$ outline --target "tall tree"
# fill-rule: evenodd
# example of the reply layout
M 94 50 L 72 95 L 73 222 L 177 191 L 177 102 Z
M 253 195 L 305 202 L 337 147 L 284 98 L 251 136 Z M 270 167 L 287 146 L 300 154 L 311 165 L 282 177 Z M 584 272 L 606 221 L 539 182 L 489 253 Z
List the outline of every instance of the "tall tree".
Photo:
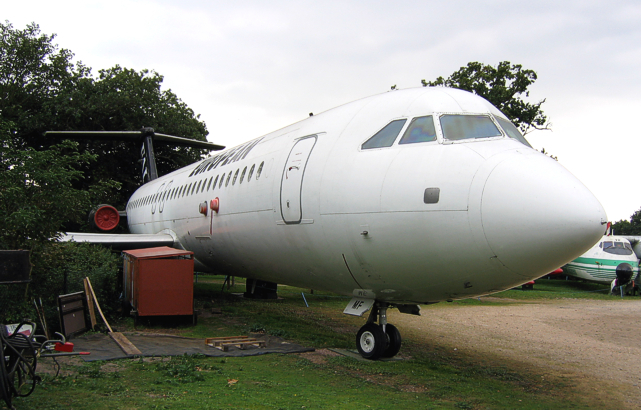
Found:
M 621 220 L 616 222 L 612 225 L 612 229 L 615 235 L 641 235 L 641 208 L 631 215 L 630 220 Z
M 17 144 L 39 150 L 60 142 L 46 139 L 41 135 L 48 130 L 104 130 L 113 131 L 138 130 L 143 127 L 152 127 L 158 132 L 205 141 L 208 133 L 205 125 L 193 111 L 170 90 L 161 90 L 163 78 L 159 73 L 147 70 L 137 71 L 117 66 L 99 71 L 97 78 L 91 75 L 91 70 L 80 62 L 73 64 L 73 52 L 54 44 L 55 35 L 42 34 L 37 24 L 32 23 L 22 30 L 15 29 L 8 21 L 0 24 L 0 118 L 14 124 L 15 130 L 12 136 Z M 122 189 L 115 191 L 108 202 L 122 208 L 132 193 L 141 184 L 139 159 L 140 145 L 129 142 L 82 141 L 80 148 L 98 156 L 97 162 L 79 164 L 78 169 L 85 173 L 85 178 L 75 180 L 74 187 L 87 189 L 105 179 L 116 178 L 122 181 Z M 159 173 L 165 174 L 197 160 L 203 155 L 201 150 L 157 144 L 156 153 Z
M 529 97 L 528 87 L 536 81 L 537 75 L 533 70 L 525 69 L 519 64 L 512 64 L 507 61 L 502 61 L 495 67 L 477 62 L 471 62 L 453 73 L 447 78 L 439 77 L 433 81 L 421 80 L 422 86 L 445 86 L 470 91 L 488 100 L 501 111 L 525 134 L 534 129 L 549 129 L 549 123 L 540 106 L 545 102 L 545 98 L 537 103 L 530 103 L 523 100 L 522 96 Z
M 104 197 L 118 183 L 104 182 L 94 185 L 88 190 L 80 190 L 73 187 L 73 183 L 83 178 L 82 172 L 77 169 L 77 165 L 94 161 L 97 156 L 86 152 L 78 152 L 78 142 L 64 141 L 47 149 L 39 150 L 17 145 L 10 124 L 0 118 L 0 189 L 0 249 L 39 249 L 58 235 L 63 225 L 69 221 L 79 221 L 84 210 L 90 206 L 92 198 Z

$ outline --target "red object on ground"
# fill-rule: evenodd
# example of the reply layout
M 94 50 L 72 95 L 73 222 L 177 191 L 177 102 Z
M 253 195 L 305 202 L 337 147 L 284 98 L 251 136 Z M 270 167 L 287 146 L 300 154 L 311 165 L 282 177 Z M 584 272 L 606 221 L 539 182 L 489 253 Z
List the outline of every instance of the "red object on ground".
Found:
M 194 265 L 193 252 L 165 247 L 150 248 L 124 251 L 124 280 L 125 298 L 131 305 L 138 316 L 193 315 L 193 285 Z
M 119 213 L 115 207 L 108 205 L 104 205 L 97 209 L 94 215 L 94 222 L 96 226 L 101 230 L 105 231 L 109 231 L 115 229 L 118 225 L 120 221 L 120 217 Z
M 74 344 L 70 342 L 65 342 L 64 344 L 59 342 L 56 342 L 54 348 L 55 351 L 66 352 L 73 352 Z

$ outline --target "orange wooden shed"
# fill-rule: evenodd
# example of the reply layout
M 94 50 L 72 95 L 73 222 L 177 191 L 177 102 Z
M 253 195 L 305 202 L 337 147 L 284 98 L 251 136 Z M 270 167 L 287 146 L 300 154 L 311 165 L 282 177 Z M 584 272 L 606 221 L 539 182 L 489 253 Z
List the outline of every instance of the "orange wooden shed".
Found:
M 132 313 L 136 316 L 154 316 L 193 315 L 193 283 L 194 265 L 193 252 L 176 249 L 164 246 L 160 247 L 123 251 L 124 263 L 123 287 L 125 294 L 125 300 L 129 302 L 132 308 Z

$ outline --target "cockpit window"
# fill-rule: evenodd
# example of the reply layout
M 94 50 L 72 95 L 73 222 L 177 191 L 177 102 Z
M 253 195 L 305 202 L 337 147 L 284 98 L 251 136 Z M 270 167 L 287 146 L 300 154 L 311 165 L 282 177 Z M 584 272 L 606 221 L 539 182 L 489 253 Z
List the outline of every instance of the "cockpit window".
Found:
M 361 149 L 368 149 L 388 147 L 392 146 L 404 125 L 407 120 L 405 119 L 401 119 L 399 120 L 395 120 L 391 122 L 364 143 L 362 145 Z
M 601 245 L 604 251 L 611 254 L 624 255 L 632 255 L 633 251 L 629 243 L 622 242 L 604 241 Z
M 531 147 L 527 140 L 522 136 L 518 129 L 513 123 L 506 119 L 499 117 L 495 117 L 503 129 L 509 137 L 517 140 L 527 146 Z
M 440 117 L 441 126 L 443 131 L 444 138 L 448 140 L 458 140 L 497 137 L 501 136 L 501 133 L 489 116 L 485 115 L 451 115 L 447 114 Z
M 403 136 L 399 142 L 399 144 L 408 144 L 435 141 L 436 139 L 436 133 L 432 116 L 425 116 L 423 117 L 419 117 L 413 118 Z

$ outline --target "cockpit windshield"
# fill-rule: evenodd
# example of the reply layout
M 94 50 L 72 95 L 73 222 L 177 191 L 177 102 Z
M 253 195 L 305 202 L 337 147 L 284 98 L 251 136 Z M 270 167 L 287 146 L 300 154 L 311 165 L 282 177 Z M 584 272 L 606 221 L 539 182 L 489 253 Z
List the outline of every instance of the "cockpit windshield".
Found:
M 451 141 L 467 139 L 487 138 L 503 136 L 490 117 L 486 115 L 461 115 L 447 114 L 440 117 L 441 126 L 444 138 Z
M 426 116 L 413 118 L 403 136 L 399 142 L 399 144 L 407 144 L 436 141 L 436 132 L 434 124 L 433 117 L 431 116 Z
M 399 119 L 391 122 L 364 143 L 362 144 L 361 149 L 368 149 L 390 147 L 394 142 L 404 125 L 407 120 L 405 119 Z
M 522 136 L 518 129 L 513 123 L 506 119 L 496 116 L 496 118 L 500 125 L 509 137 L 517 140 L 527 146 L 531 147 L 527 140 Z
M 624 242 L 612 241 L 605 241 L 600 244 L 605 253 L 606 252 L 611 254 L 624 255 L 632 255 L 633 251 L 629 243 Z

